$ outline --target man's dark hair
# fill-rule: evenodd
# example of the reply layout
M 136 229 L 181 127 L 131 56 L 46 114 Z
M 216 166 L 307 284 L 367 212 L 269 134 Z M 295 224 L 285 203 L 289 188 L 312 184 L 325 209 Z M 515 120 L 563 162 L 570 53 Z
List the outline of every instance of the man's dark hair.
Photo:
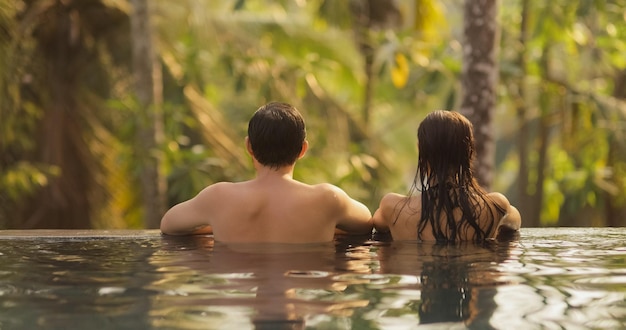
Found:
M 248 137 L 254 157 L 263 165 L 273 168 L 294 164 L 302 150 L 303 144 L 306 138 L 306 130 L 304 121 L 301 115 L 296 108 L 289 104 L 277 102 L 272 102 L 261 107 L 257 110 L 249 121 L 248 130 Z

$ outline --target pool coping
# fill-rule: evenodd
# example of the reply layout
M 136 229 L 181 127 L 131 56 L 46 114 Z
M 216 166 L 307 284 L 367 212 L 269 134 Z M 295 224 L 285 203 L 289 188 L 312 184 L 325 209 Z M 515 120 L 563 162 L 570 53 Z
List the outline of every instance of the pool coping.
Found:
M 6 229 L 0 231 L 0 240 L 19 239 L 47 238 L 66 239 L 105 238 L 120 238 L 124 239 L 133 238 L 156 238 L 163 237 L 159 229 Z M 520 239 L 535 238 L 533 239 L 548 238 L 562 237 L 565 235 L 592 235 L 600 231 L 613 234 L 621 235 L 626 234 L 626 227 L 522 227 L 520 230 Z
M 159 229 L 113 229 L 109 230 L 89 229 L 30 229 L 26 230 L 0 230 L 0 239 L 33 238 L 94 238 L 133 237 L 160 237 L 161 233 Z

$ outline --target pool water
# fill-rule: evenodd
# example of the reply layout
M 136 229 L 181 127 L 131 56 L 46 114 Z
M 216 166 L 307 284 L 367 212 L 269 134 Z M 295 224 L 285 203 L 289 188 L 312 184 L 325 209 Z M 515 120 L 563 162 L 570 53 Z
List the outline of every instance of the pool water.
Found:
M 359 237 L 339 237 L 330 244 L 293 245 L 224 244 L 216 242 L 209 236 L 187 237 L 163 237 L 156 231 L 0 231 L 0 329 L 423 329 L 626 329 L 626 228 L 523 228 L 518 238 L 510 241 L 490 244 L 437 245 L 429 243 L 380 241 Z

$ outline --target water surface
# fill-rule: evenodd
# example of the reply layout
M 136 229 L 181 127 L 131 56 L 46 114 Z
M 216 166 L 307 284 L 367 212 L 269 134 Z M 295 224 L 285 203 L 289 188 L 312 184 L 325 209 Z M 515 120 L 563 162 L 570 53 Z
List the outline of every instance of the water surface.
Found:
M 516 240 L 491 244 L 436 245 L 429 243 L 377 241 L 362 237 L 341 237 L 329 244 L 291 245 L 226 244 L 214 242 L 211 236 L 185 237 L 163 237 L 156 231 L 0 231 L 0 329 L 369 329 L 466 329 L 607 329 L 626 328 L 626 228 L 561 228 L 545 229 L 525 228 Z

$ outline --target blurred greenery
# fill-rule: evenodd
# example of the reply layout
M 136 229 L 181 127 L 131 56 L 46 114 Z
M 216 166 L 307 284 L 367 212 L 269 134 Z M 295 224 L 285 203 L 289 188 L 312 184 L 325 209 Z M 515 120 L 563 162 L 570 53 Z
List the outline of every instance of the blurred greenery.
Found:
M 168 176 L 168 205 L 188 199 L 209 183 L 250 179 L 254 172 L 243 145 L 249 116 L 263 103 L 277 99 L 294 104 L 304 114 L 311 148 L 307 156 L 297 164 L 295 177 L 309 183 L 332 182 L 374 210 L 385 192 L 407 192 L 416 168 L 416 127 L 431 109 L 457 109 L 460 104 L 462 64 L 462 2 L 441 0 L 356 1 L 324 0 L 273 1 L 267 0 L 199 0 L 177 1 L 151 0 L 150 4 L 154 43 L 163 75 L 163 138 L 157 149 L 162 169 Z M 142 165 L 137 156 L 140 107 L 133 90 L 130 27 L 131 3 L 126 0 L 20 0 L 0 2 L 0 228 L 139 228 L 144 226 L 139 175 Z M 626 226 L 626 56 L 626 0 L 604 2 L 595 0 L 534 2 L 521 0 L 500 2 L 501 37 L 498 106 L 495 110 L 496 168 L 493 190 L 502 191 L 521 209 L 525 224 L 535 226 Z

